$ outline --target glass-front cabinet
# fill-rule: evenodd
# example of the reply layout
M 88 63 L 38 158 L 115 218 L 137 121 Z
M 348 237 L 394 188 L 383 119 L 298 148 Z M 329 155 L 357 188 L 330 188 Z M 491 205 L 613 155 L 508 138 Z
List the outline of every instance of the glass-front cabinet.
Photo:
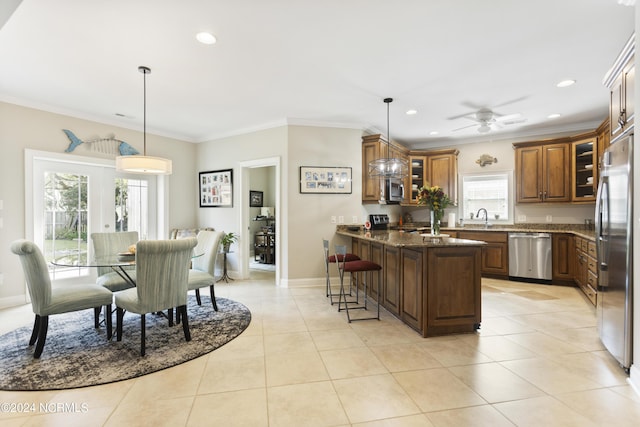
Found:
M 573 169 L 574 173 L 572 185 L 572 201 L 577 202 L 594 202 L 596 197 L 598 165 L 598 158 L 597 139 L 593 137 L 572 142 L 572 153 Z
M 410 197 L 409 203 L 416 203 L 417 196 L 418 194 L 418 190 L 425 185 L 426 177 L 426 156 L 410 156 L 409 173 L 409 178 L 410 185 L 408 190 Z

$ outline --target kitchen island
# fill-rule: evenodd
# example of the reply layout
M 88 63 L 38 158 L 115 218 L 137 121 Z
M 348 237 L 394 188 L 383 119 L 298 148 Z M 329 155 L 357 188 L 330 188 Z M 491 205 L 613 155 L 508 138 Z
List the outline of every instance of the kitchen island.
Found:
M 351 231 L 345 227 L 339 227 L 336 234 L 351 238 L 353 252 L 366 259 L 382 265 L 380 295 L 376 294 L 378 274 L 364 273 L 355 278 L 361 290 L 365 274 L 371 298 L 380 300 L 380 304 L 395 316 L 420 333 L 424 337 L 457 333 L 473 332 L 481 326 L 481 251 L 486 242 L 444 237 L 434 238 L 416 233 L 384 230 L 365 232 L 361 230 Z

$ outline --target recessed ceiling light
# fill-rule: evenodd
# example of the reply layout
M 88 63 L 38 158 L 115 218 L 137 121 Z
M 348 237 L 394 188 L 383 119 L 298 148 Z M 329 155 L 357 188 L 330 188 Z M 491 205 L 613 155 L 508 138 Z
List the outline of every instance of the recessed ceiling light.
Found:
M 560 81 L 556 86 L 562 88 L 570 86 L 576 83 L 576 81 L 571 79 L 567 79 L 567 80 Z
M 547 116 L 548 119 L 553 119 L 561 117 L 561 114 L 557 113 L 554 113 Z
M 417 114 L 417 110 L 413 109 L 411 109 L 405 112 L 407 113 L 405 114 L 409 115 L 413 115 Z
M 200 42 L 204 44 L 215 44 L 217 40 L 215 36 L 212 34 L 208 32 L 200 32 L 196 34 L 196 39 Z
M 428 134 L 431 135 L 437 135 L 440 133 L 437 131 L 432 131 Z

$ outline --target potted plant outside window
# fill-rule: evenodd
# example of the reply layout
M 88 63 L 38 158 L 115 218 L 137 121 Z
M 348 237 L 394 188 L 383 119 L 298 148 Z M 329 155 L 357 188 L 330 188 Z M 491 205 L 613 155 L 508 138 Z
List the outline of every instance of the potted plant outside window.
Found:
M 223 247 L 223 251 L 228 254 L 231 245 L 239 239 L 239 236 L 233 232 L 229 232 L 231 233 L 225 233 L 221 240 L 221 243 Z

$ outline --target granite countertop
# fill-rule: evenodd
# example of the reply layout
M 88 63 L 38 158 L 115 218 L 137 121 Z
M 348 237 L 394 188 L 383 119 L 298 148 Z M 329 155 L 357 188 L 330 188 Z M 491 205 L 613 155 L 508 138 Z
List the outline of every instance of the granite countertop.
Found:
M 402 247 L 456 247 L 483 246 L 487 244 L 481 241 L 444 237 L 432 237 L 428 234 L 422 235 L 418 233 L 414 233 L 396 230 L 374 230 L 367 232 L 361 230 L 351 231 L 345 227 L 336 231 L 337 234 L 349 237 L 378 242 L 391 246 Z
M 481 225 L 467 225 L 463 227 L 441 227 L 441 232 L 446 234 L 447 231 L 458 232 L 534 232 L 574 234 L 579 237 L 595 241 L 595 230 L 589 228 L 581 224 L 525 224 L 503 225 L 494 225 L 486 229 Z M 428 224 L 416 223 L 414 224 L 404 224 L 403 226 L 391 225 L 390 231 L 412 231 L 417 230 L 423 233 L 429 233 L 430 229 Z M 346 231 L 350 228 L 355 227 L 359 227 L 360 233 L 364 229 L 358 225 L 339 225 L 336 232 Z M 381 230 L 379 231 L 373 231 L 370 233 L 386 233 L 389 231 Z M 414 233 L 404 233 L 415 235 Z

